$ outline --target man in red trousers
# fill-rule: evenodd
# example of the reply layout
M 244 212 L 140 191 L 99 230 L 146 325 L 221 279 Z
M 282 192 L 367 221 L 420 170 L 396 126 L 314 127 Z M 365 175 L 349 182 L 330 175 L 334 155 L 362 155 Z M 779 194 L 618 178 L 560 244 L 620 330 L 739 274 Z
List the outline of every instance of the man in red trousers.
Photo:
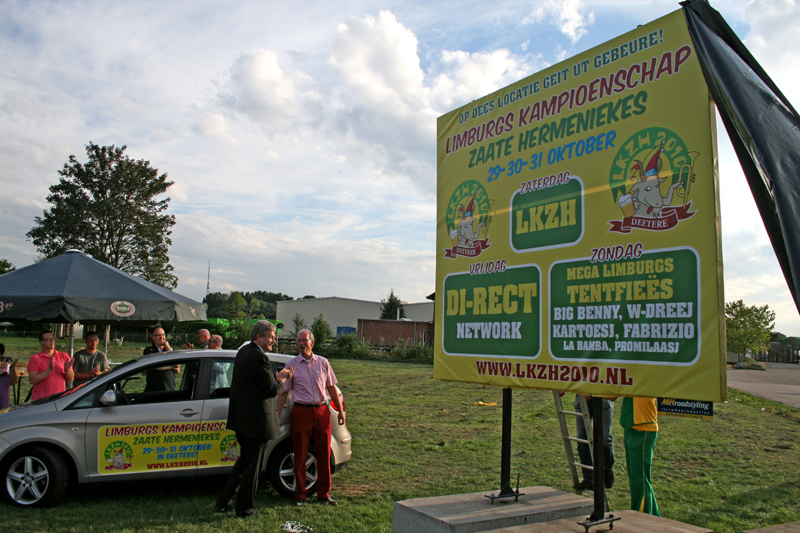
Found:
M 313 353 L 314 339 L 311 331 L 304 329 L 298 333 L 297 342 L 300 354 L 286 364 L 286 368 L 294 369 L 292 376 L 284 382 L 284 393 L 279 397 L 278 404 L 279 412 L 285 403 L 289 390 L 293 395 L 293 407 L 291 415 L 291 432 L 294 456 L 295 490 L 295 504 L 299 506 L 304 503 L 308 495 L 306 485 L 306 464 L 309 442 L 312 436 L 314 441 L 314 454 L 316 458 L 318 474 L 316 490 L 318 501 L 331 505 L 337 504 L 329 495 L 331 484 L 330 457 L 331 427 L 331 418 L 328 405 L 328 395 L 338 411 L 338 424 L 345 424 L 345 415 L 336 385 L 337 381 L 327 359 Z

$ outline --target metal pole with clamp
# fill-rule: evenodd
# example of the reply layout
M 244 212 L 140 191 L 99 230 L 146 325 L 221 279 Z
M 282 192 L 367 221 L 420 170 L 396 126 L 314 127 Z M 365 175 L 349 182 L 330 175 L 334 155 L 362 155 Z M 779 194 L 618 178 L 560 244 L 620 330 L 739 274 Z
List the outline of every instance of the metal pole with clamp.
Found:
M 517 477 L 517 487 L 515 491 L 510 485 L 511 440 L 512 412 L 512 388 L 503 388 L 502 425 L 501 464 L 501 488 L 499 494 L 486 495 L 493 504 L 495 499 L 513 498 L 518 501 L 519 496 L 525 495 L 519 492 L 519 473 Z

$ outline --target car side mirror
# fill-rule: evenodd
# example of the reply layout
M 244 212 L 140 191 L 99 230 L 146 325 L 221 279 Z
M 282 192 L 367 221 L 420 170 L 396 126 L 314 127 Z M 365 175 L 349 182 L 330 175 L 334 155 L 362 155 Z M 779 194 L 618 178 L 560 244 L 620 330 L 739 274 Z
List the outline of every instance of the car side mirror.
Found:
M 108 390 L 102 394 L 99 400 L 99 404 L 106 406 L 112 406 L 117 405 L 117 401 L 116 394 L 113 390 Z

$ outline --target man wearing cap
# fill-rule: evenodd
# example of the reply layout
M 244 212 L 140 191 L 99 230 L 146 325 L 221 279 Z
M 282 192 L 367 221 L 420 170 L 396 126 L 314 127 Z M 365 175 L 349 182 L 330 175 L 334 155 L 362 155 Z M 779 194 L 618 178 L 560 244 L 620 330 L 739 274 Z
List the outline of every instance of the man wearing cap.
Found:
M 303 329 L 297 334 L 297 343 L 300 354 L 288 362 L 285 367 L 293 369 L 294 374 L 284 382 L 284 393 L 278 398 L 278 410 L 279 414 L 285 403 L 290 390 L 293 395 L 293 407 L 291 415 L 291 432 L 294 456 L 295 490 L 295 505 L 302 506 L 308 495 L 306 487 L 306 461 L 310 440 L 313 436 L 318 475 L 316 489 L 318 501 L 330 505 L 337 505 L 329 494 L 331 483 L 330 459 L 331 419 L 327 399 L 328 395 L 338 411 L 338 421 L 340 425 L 345 424 L 345 415 L 336 385 L 337 381 L 327 359 L 313 353 L 314 338 L 311 330 Z

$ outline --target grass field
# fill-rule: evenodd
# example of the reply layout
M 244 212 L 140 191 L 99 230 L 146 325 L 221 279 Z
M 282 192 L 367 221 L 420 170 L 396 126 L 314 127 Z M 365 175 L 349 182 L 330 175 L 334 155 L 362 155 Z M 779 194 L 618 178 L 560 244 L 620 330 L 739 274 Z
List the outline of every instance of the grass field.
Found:
M 391 532 L 392 505 L 395 500 L 470 492 L 497 492 L 499 484 L 502 391 L 495 387 L 433 380 L 431 366 L 367 361 L 335 360 L 333 366 L 347 401 L 348 427 L 353 435 L 353 457 L 350 465 L 334 477 L 332 496 L 341 503 L 336 509 L 312 504 L 296 509 L 267 486 L 262 486 L 256 505 L 266 515 L 245 521 L 212 512 L 214 500 L 225 479 L 203 479 L 190 482 L 118 484 L 71 489 L 61 506 L 52 509 L 26 510 L 0 506 L 0 531 L 205 532 L 280 531 L 280 525 L 290 520 L 312 527 L 315 533 Z M 729 389 L 728 403 L 716 403 L 713 422 L 662 416 L 652 476 L 663 516 L 723 533 L 800 520 L 800 411 Z M 571 484 L 550 391 L 515 390 L 513 394 L 512 477 L 521 476 L 521 486 L 544 485 L 569 492 Z M 616 412 L 614 429 L 617 483 L 608 493 L 611 510 L 630 507 L 622 435 Z M 479 406 L 476 402 L 497 402 L 498 406 Z

